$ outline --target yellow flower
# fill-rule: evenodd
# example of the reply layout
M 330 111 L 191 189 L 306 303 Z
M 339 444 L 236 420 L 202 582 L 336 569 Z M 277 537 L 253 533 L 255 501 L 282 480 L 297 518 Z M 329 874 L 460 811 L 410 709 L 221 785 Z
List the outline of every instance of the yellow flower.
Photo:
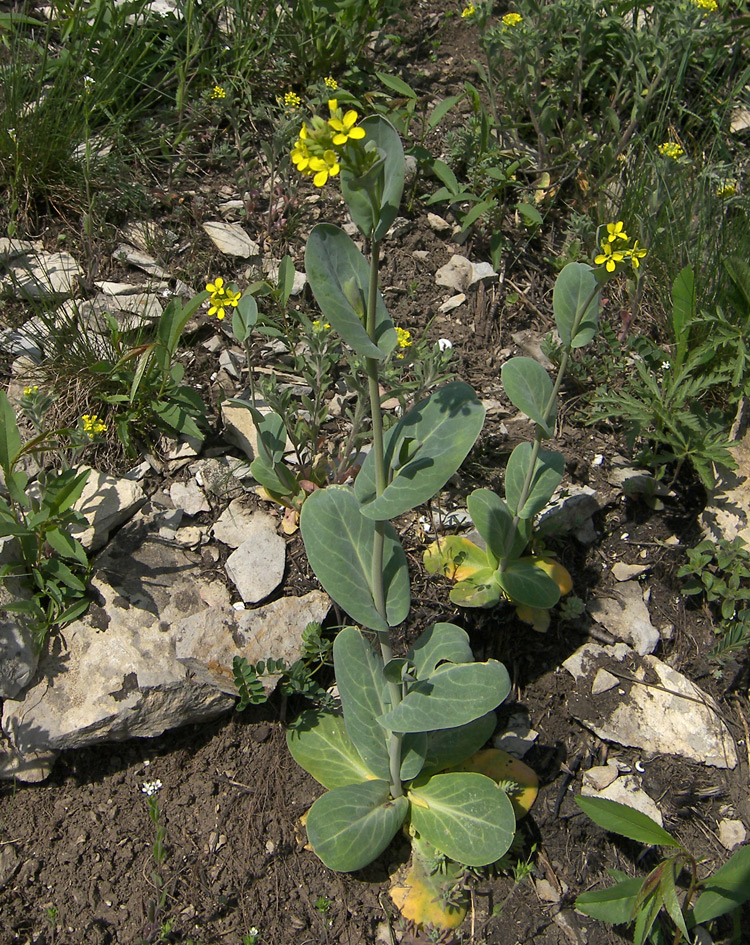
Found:
M 625 257 L 630 260 L 633 269 L 637 270 L 640 265 L 640 259 L 644 258 L 647 254 L 647 249 L 639 247 L 638 240 L 635 240 L 632 248 L 625 250 Z
M 719 9 L 716 0 L 690 0 L 694 5 L 702 9 L 706 10 L 710 12 L 715 12 Z
M 396 327 L 398 346 L 403 349 L 411 347 L 413 343 L 411 333 L 407 330 L 400 327 Z M 397 358 L 402 359 L 404 358 L 404 353 L 397 353 Z
M 224 99 L 226 96 L 226 92 L 224 88 L 219 85 L 215 85 L 212 90 L 210 96 L 211 99 L 214 100 Z
M 232 307 L 236 307 L 242 294 L 233 290 L 225 286 L 223 278 L 217 277 L 213 283 L 206 284 L 206 289 L 210 294 L 208 314 L 210 316 L 216 315 L 219 320 L 223 320 L 226 315 L 226 309 Z
M 307 173 L 311 155 L 306 144 L 307 134 L 306 124 L 302 124 L 299 137 L 293 148 L 291 155 L 291 159 L 300 173 Z
M 38 392 L 38 385 L 33 385 L 24 388 L 23 394 L 27 397 L 32 396 Z
M 607 272 L 614 272 L 616 268 L 616 264 L 623 261 L 625 257 L 624 251 L 619 251 L 613 250 L 612 245 L 608 242 L 604 242 L 601 247 L 602 253 L 596 256 L 594 261 L 596 265 L 605 265 Z
M 504 30 L 515 27 L 521 24 L 524 18 L 520 14 L 512 12 L 502 16 L 502 21 L 504 25 Z
M 676 160 L 684 155 L 684 149 L 678 144 L 674 142 L 666 142 L 658 146 L 658 151 L 660 155 Z
M 336 91 L 338 89 L 338 85 L 335 79 L 331 76 L 327 76 L 323 80 L 327 88 L 332 91 Z
M 736 194 L 736 180 L 732 179 L 724 179 L 719 182 L 716 193 L 721 198 L 727 198 Z
M 358 113 L 352 109 L 348 110 L 342 117 L 338 113 L 338 107 L 331 109 L 332 115 L 328 123 L 330 128 L 335 132 L 332 141 L 334 145 L 338 147 L 346 144 L 348 140 L 362 140 L 365 136 L 365 129 L 354 127 L 359 118 Z M 328 103 L 330 108 L 331 102 Z
M 289 91 L 285 93 L 283 101 L 285 107 L 294 110 L 300 106 L 302 101 L 299 95 L 292 91 Z
M 95 414 L 82 414 L 83 430 L 88 436 L 91 441 L 99 434 L 106 432 L 107 427 L 103 420 Z
M 318 157 L 311 157 L 309 161 L 309 166 L 314 175 L 313 182 L 316 187 L 323 187 L 329 178 L 337 176 L 340 170 L 340 165 L 338 162 L 338 157 L 333 150 L 326 150 L 322 158 Z
M 319 319 L 315 319 L 312 323 L 313 328 L 315 331 L 320 333 L 328 331 L 332 328 L 329 322 L 323 322 Z
M 227 289 L 224 286 L 224 281 L 222 277 L 217 277 L 213 283 L 209 283 L 206 285 L 206 289 L 211 295 L 211 302 L 215 301 L 218 297 L 225 298 Z
M 615 223 L 610 223 L 606 225 L 607 233 L 607 240 L 611 243 L 617 239 L 621 239 L 627 241 L 629 237 L 627 235 L 624 230 L 624 225 L 622 221 L 619 221 Z
M 473 2 L 470 2 L 469 5 L 462 10 L 461 15 L 462 18 L 468 18 L 474 16 L 476 12 Z

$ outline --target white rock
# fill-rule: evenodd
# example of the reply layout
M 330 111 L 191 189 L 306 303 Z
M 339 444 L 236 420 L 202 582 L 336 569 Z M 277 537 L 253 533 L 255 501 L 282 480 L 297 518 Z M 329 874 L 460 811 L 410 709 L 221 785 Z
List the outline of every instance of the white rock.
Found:
M 611 673 L 604 669 L 599 669 L 594 678 L 591 689 L 592 695 L 597 695 L 610 690 L 619 685 L 619 679 Z
M 203 459 L 190 465 L 188 469 L 208 495 L 220 502 L 230 501 L 246 492 L 241 480 L 250 477 L 248 460 L 230 456 L 219 456 Z
M 718 832 L 720 841 L 725 848 L 730 851 L 744 843 L 747 838 L 747 831 L 742 821 L 734 819 L 723 819 L 719 824 L 719 828 Z
M 281 582 L 284 573 L 286 552 L 286 545 L 283 538 L 277 534 L 274 519 L 263 513 L 256 513 L 248 528 L 246 540 L 228 557 L 225 566 L 226 574 L 234 584 L 244 602 L 254 603 L 262 600 L 272 593 Z
M 532 729 L 528 713 L 523 710 L 512 714 L 506 722 L 503 732 L 493 740 L 494 746 L 507 752 L 513 756 L 520 759 L 524 757 L 533 746 L 539 733 Z
M 480 284 L 489 285 L 497 281 L 498 275 L 489 263 L 485 262 L 477 263 L 471 263 L 472 269 L 469 283 L 469 287 Z
M 537 528 L 544 534 L 572 533 L 582 544 L 592 544 L 598 537 L 591 518 L 600 508 L 595 489 L 586 486 L 569 483 L 556 489 L 548 504 L 539 516 Z
M 158 278 L 169 279 L 169 273 L 159 265 L 155 258 L 148 253 L 139 250 L 128 244 L 120 244 L 112 254 L 114 259 L 120 262 L 126 262 Z
M 170 488 L 170 497 L 176 508 L 181 509 L 187 515 L 192 517 L 201 512 L 210 510 L 210 505 L 205 494 L 193 478 L 184 483 L 180 482 L 173 483 Z
M 215 607 L 181 620 L 175 628 L 177 657 L 196 679 L 230 694 L 236 694 L 233 678 L 232 664 L 234 656 L 243 656 L 251 663 L 270 659 L 282 659 L 291 664 L 301 657 L 302 632 L 309 622 L 323 622 L 332 603 L 325 593 L 314 591 L 302 597 L 285 597 L 256 609 L 238 611 L 229 606 Z M 261 680 L 267 692 L 273 691 L 278 677 L 265 677 Z
M 652 799 L 642 788 L 638 778 L 632 775 L 625 775 L 616 779 L 607 787 L 602 790 L 598 791 L 584 780 L 581 793 L 585 796 L 595 796 L 618 802 L 646 814 L 660 826 L 663 826 L 663 819 L 660 811 Z
M 121 232 L 123 239 L 134 246 L 139 250 L 148 253 L 159 242 L 163 241 L 164 237 L 163 231 L 159 225 L 152 221 L 131 221 L 124 226 Z
M 435 275 L 435 281 L 436 285 L 448 287 L 454 289 L 458 292 L 463 292 L 469 285 L 472 277 L 473 271 L 472 263 L 466 257 L 454 254 L 446 265 L 440 268 Z
M 224 424 L 224 433 L 226 440 L 239 448 L 251 461 L 257 457 L 257 431 L 249 409 L 225 402 L 221 406 L 221 413 Z M 257 408 L 261 414 L 270 413 L 272 408 L 259 404 Z M 287 436 L 285 447 L 286 453 L 294 448 L 292 443 Z
M 730 541 L 737 537 L 742 538 L 750 546 L 750 430 L 741 437 L 741 431 L 745 421 L 741 414 L 733 431 L 733 437 L 739 441 L 730 449 L 738 466 L 733 471 L 723 470 L 721 481 L 708 497 L 708 503 L 701 516 L 701 524 L 707 537 L 715 541 L 723 539 Z
M 22 615 L 2 609 L 11 603 L 30 599 L 30 593 L 21 581 L 9 574 L 0 581 L 0 698 L 15 698 L 29 682 L 35 673 L 38 662 L 38 654 L 34 644 L 33 635 Z M 0 568 L 22 560 L 20 549 L 12 538 L 0 538 Z
M 649 570 L 650 565 L 633 565 L 622 562 L 617 562 L 612 568 L 612 574 L 618 582 L 625 582 L 641 575 Z
M 236 549 L 249 537 L 249 533 L 254 517 L 257 513 L 247 507 L 241 499 L 234 499 L 219 517 L 212 528 L 212 533 L 215 538 L 228 546 Z
M 605 647 L 594 644 L 585 644 L 562 664 L 577 679 L 583 679 L 594 670 L 612 668 L 627 658 L 627 670 L 623 669 L 623 676 L 633 677 L 636 681 L 620 678 L 619 683 L 625 693 L 614 702 L 610 699 L 592 698 L 586 685 L 576 687 L 576 691 L 569 695 L 568 708 L 572 715 L 602 739 L 648 752 L 676 755 L 691 761 L 721 768 L 733 769 L 737 764 L 737 754 L 732 736 L 721 718 L 720 711 L 712 699 L 697 686 L 671 667 L 651 655 L 638 658 L 633 650 L 622 644 Z
M 440 313 L 448 313 L 461 306 L 466 300 L 466 296 L 464 293 L 460 293 L 445 301 L 439 308 Z
M 430 212 L 427 215 L 427 222 L 429 226 L 435 233 L 442 234 L 450 232 L 452 228 L 451 224 L 442 217 L 434 213 Z
M 71 532 L 88 550 L 95 551 L 105 545 L 111 532 L 132 517 L 147 501 L 147 497 L 137 482 L 125 479 L 118 479 L 96 470 L 92 470 L 80 497 L 74 505 L 74 509 L 85 516 L 89 524 L 87 528 L 72 525 Z
M 617 638 L 629 642 L 642 655 L 653 652 L 661 640 L 658 631 L 651 623 L 649 613 L 643 598 L 643 592 L 639 584 L 634 582 L 627 582 L 618 587 L 614 597 L 594 599 L 588 605 L 588 611 L 591 616 Z
M 0 736 L 0 780 L 8 780 L 15 779 L 25 783 L 40 783 L 48 777 L 59 753 L 51 750 L 47 751 L 31 752 L 25 755 L 20 754 L 8 740 Z
M 17 257 L 14 261 L 9 276 L 5 281 L 7 286 L 21 296 L 28 299 L 63 299 L 74 295 L 77 288 L 77 280 L 83 276 L 83 271 L 69 253 L 49 253 L 39 252 Z
M 583 786 L 589 785 L 594 791 L 599 792 L 605 789 L 615 781 L 619 775 L 619 770 L 616 764 L 612 761 L 608 761 L 607 765 L 595 766 L 585 771 L 583 775 Z
M 216 221 L 208 221 L 203 223 L 203 228 L 216 247 L 224 254 L 243 258 L 260 257 L 260 245 L 251 239 L 239 224 Z

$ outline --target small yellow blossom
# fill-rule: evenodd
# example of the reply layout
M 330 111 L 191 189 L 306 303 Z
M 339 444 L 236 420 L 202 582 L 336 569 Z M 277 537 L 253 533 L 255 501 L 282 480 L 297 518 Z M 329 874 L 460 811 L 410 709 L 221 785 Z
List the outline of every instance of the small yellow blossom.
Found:
M 338 83 L 334 78 L 330 76 L 326 76 L 323 80 L 327 88 L 335 92 L 338 88 Z
M 724 179 L 719 182 L 716 193 L 719 198 L 727 198 L 735 195 L 737 182 L 733 179 Z
M 507 13 L 501 18 L 504 25 L 504 30 L 511 28 L 514 28 L 523 22 L 523 17 L 519 14 L 515 12 Z
M 31 385 L 33 386 L 28 386 L 24 388 L 23 394 L 27 397 L 35 395 L 38 391 L 38 385 Z
M 315 319 L 312 323 L 313 328 L 315 331 L 320 333 L 328 331 L 332 328 L 329 322 L 323 322 L 319 319 Z
M 633 269 L 637 270 L 640 265 L 640 259 L 644 258 L 647 254 L 647 249 L 638 246 L 638 240 L 635 240 L 633 246 L 625 251 L 626 258 L 630 260 Z
M 212 90 L 210 96 L 211 100 L 218 100 L 226 98 L 226 92 L 224 88 L 219 85 L 215 85 Z
M 607 241 L 611 243 L 617 239 L 621 239 L 627 241 L 629 238 L 624 230 L 624 225 L 622 221 L 618 221 L 615 223 L 610 223 L 606 225 L 607 233 Z
M 340 165 L 338 161 L 338 157 L 334 151 L 329 149 L 325 151 L 323 157 L 310 157 L 309 162 L 310 170 L 314 173 L 313 182 L 316 187 L 323 187 L 330 177 L 337 176 L 340 170 Z
M 474 16 L 476 12 L 473 2 L 470 2 L 467 7 L 462 10 L 461 15 L 462 18 L 468 18 Z
M 604 242 L 601 247 L 602 252 L 596 256 L 594 261 L 596 265 L 604 265 L 608 273 L 614 272 L 616 268 L 616 264 L 622 262 L 625 258 L 625 251 L 613 250 L 612 245 L 608 242 Z
M 365 130 L 355 126 L 359 117 L 357 112 L 353 109 L 349 109 L 342 117 L 339 112 L 336 100 L 330 100 L 329 109 L 332 103 L 336 106 L 331 109 L 332 116 L 328 123 L 330 128 L 336 133 L 333 137 L 332 142 L 337 148 L 345 144 L 349 140 L 362 140 L 365 136 Z
M 82 414 L 83 430 L 88 436 L 91 441 L 98 435 L 106 432 L 106 425 L 102 419 L 95 414 Z
M 684 149 L 678 144 L 674 142 L 666 142 L 660 145 L 659 145 L 657 149 L 660 155 L 667 157 L 674 160 L 677 160 L 684 155 Z
M 213 283 L 206 284 L 206 289 L 210 294 L 208 314 L 210 316 L 216 315 L 219 320 L 223 320 L 226 316 L 226 308 L 236 307 L 241 297 L 241 292 L 235 292 L 231 289 L 225 286 L 223 278 L 217 277 Z
M 284 94 L 284 106 L 292 110 L 299 108 L 302 102 L 302 101 L 299 95 L 292 91 L 289 91 Z
M 710 12 L 715 12 L 719 9 L 716 0 L 691 0 L 693 5 Z
M 403 349 L 411 347 L 413 343 L 411 333 L 407 330 L 400 327 L 396 327 L 398 347 Z M 404 359 L 404 353 L 401 352 L 396 355 L 400 359 Z

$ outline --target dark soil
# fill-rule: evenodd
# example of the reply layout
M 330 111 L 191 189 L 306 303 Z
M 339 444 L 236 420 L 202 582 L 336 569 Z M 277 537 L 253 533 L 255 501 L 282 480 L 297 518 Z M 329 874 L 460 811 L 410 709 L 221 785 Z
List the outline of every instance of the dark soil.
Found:
M 397 842 L 371 867 L 354 875 L 332 874 L 308 848 L 300 818 L 323 789 L 290 759 L 278 702 L 155 738 L 63 753 L 46 783 L 0 785 L 0 945 L 128 945 L 159 941 L 238 945 L 253 926 L 264 945 L 412 943 L 438 940 L 406 927 L 388 897 L 389 876 L 408 856 L 407 842 Z M 610 569 L 615 561 L 647 563 L 652 623 L 675 630 L 657 653 L 715 697 L 739 747 L 740 765 L 729 772 L 607 745 L 573 721 L 567 707 L 577 685 L 559 665 L 593 633 L 589 618 L 555 619 L 547 635 L 536 634 L 507 609 L 455 613 L 448 602 L 448 583 L 426 577 L 420 563 L 425 538 L 414 515 L 400 527 L 412 568 L 414 612 L 398 644 L 403 647 L 430 621 L 454 619 L 470 632 L 477 657 L 498 657 L 508 666 L 515 687 L 499 714 L 499 731 L 512 711 L 525 708 L 539 737 L 526 758 L 543 783 L 531 815 L 520 825 L 518 850 L 511 859 L 532 864 L 532 874 L 516 884 L 512 868 L 466 876 L 472 903 L 460 940 L 491 945 L 613 945 L 630 940 L 612 927 L 573 912 L 575 896 L 611 883 L 607 869 L 644 874 L 655 860 L 638 845 L 617 839 L 592 824 L 574 803 L 585 769 L 613 757 L 642 773 L 643 786 L 664 812 L 665 825 L 699 858 L 706 874 L 729 856 L 717 839 L 717 824 L 729 806 L 749 827 L 747 663 L 730 661 L 721 666 L 707 657 L 716 640 L 706 613 L 686 605 L 675 573 L 699 535 L 697 520 L 705 497 L 686 469 L 662 511 L 623 497 L 605 482 L 610 457 L 627 450 L 614 431 L 580 427 L 566 408 L 558 447 L 567 456 L 569 480 L 596 487 L 602 509 L 595 521 L 599 540 L 587 547 L 568 537 L 553 547 L 572 574 L 579 598 L 616 592 Z M 473 292 L 462 307 L 447 316 L 437 312 L 445 298 L 433 275 L 455 252 L 483 260 L 481 241 L 459 246 L 428 228 L 425 208 L 413 207 L 411 228 L 385 245 L 382 284 L 395 322 L 417 334 L 430 323 L 430 338 L 450 337 L 456 352 L 456 373 L 496 405 L 451 497 L 457 501 L 476 486 L 499 486 L 507 457 L 517 440 L 531 436 L 527 424 L 516 421 L 500 386 L 499 367 L 517 350 L 511 336 L 522 329 L 542 333 L 552 329 L 549 304 L 554 275 L 533 261 L 558 254 L 554 225 L 533 241 L 508 218 L 509 247 L 500 285 Z M 463 81 L 473 76 L 473 34 L 434 3 L 421 5 L 404 28 L 398 61 L 409 65 L 405 77 L 431 101 L 461 90 Z M 163 783 L 158 798 L 166 830 L 166 860 L 159 868 L 152 857 L 155 831 L 141 785 L 157 778 Z M 291 567 L 284 593 L 296 593 L 311 577 Z M 299 536 L 290 539 L 297 563 L 302 555 Z M 750 912 L 745 911 L 745 941 L 750 942 Z M 504 304 L 512 284 L 515 302 Z M 168 918 L 172 930 L 159 937 Z M 290 703 L 287 716 L 303 707 Z

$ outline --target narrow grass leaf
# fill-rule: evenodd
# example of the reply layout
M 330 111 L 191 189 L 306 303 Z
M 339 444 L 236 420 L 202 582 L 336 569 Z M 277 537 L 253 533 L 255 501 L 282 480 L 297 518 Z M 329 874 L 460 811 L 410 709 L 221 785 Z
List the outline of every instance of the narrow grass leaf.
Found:
M 739 848 L 724 866 L 706 880 L 703 885 L 703 891 L 696 902 L 692 914 L 695 924 L 702 924 L 734 910 L 750 899 L 750 843 Z

